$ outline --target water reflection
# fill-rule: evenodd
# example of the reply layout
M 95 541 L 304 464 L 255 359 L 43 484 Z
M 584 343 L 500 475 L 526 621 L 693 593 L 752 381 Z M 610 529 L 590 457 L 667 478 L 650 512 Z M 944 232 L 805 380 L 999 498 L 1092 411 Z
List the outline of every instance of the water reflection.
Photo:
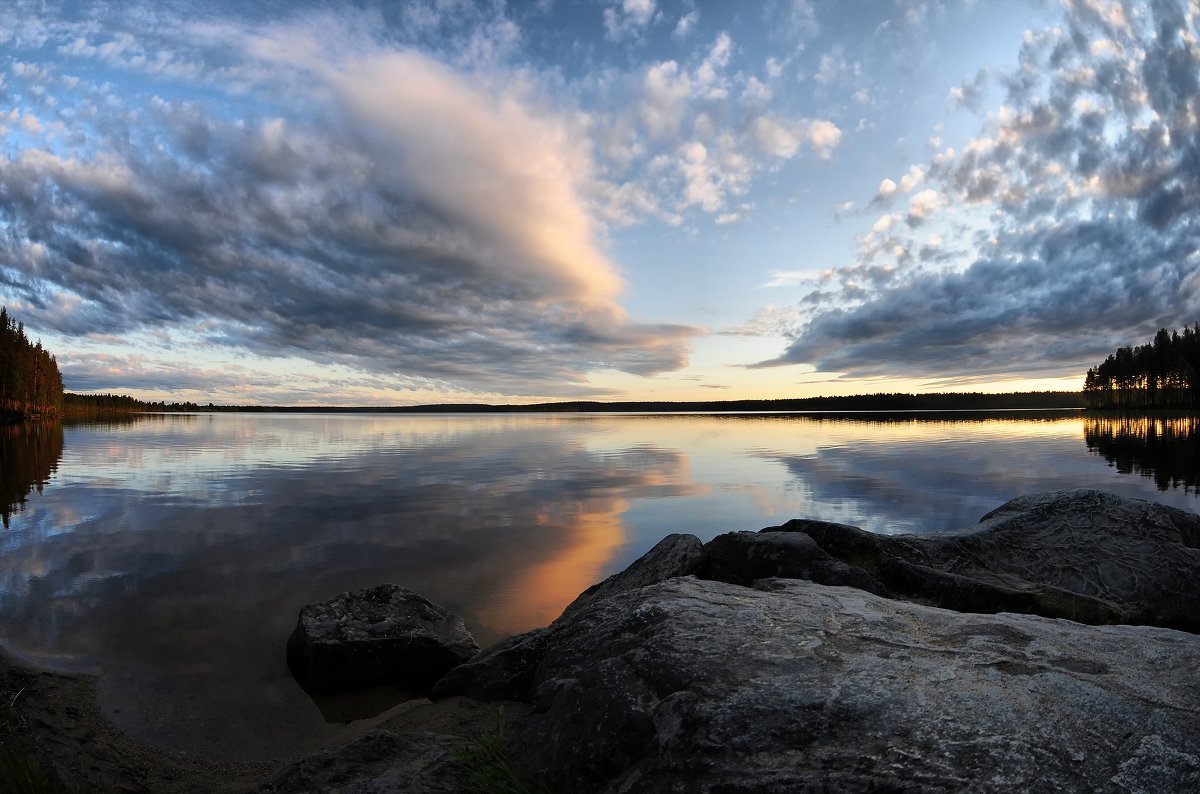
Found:
M 224 758 L 259 758 L 311 750 L 371 725 L 332 726 L 288 674 L 282 649 L 301 605 L 388 580 L 413 588 L 461 615 L 483 644 L 551 621 L 578 592 L 631 561 L 668 532 L 691 532 L 705 539 L 729 530 L 755 529 L 799 516 L 845 522 L 881 532 L 924 531 L 969 525 L 1004 501 L 1024 492 L 1085 485 L 1195 508 L 1195 497 L 1177 489 L 1157 496 L 1149 480 L 1126 476 L 1086 450 L 1083 419 L 978 421 L 902 420 L 876 422 L 779 416 L 473 416 L 200 415 L 159 417 L 125 425 L 90 425 L 4 438 L 18 449 L 49 444 L 32 478 L 3 460 L 4 495 L 19 492 L 26 503 L 0 541 L 0 639 L 8 649 L 42 664 L 99 673 L 103 705 L 122 728 L 154 744 Z M 368 713 L 357 704 L 338 704 L 337 714 Z
M 382 581 L 403 583 L 462 615 L 482 643 L 544 624 L 603 573 L 601 569 L 628 540 L 621 516 L 632 500 L 682 497 L 696 491 L 680 474 L 683 454 L 642 443 L 630 449 L 589 449 L 604 432 L 558 433 L 554 423 L 492 418 L 270 417 L 201 416 L 118 428 L 91 427 L 68 430 L 66 453 L 55 486 L 22 513 L 19 538 L 0 559 L 1 628 L 7 646 L 41 664 L 98 672 L 103 702 L 119 724 L 150 742 L 227 757 L 269 757 L 283 741 L 292 749 L 309 749 L 339 736 L 288 676 L 281 651 L 302 604 Z
M 0 515 L 5 529 L 10 528 L 10 518 L 13 513 L 22 509 L 28 496 L 35 491 L 40 494 L 57 467 L 63 451 L 63 434 L 61 425 L 56 422 L 39 421 L 19 424 L 0 424 Z
M 1195 492 L 1200 482 L 1200 417 L 1162 418 L 1138 417 L 1087 418 L 1084 425 L 1084 434 L 1088 449 L 1101 456 L 1122 473 L 1136 473 L 1153 480 L 1160 492 L 1182 487 L 1186 491 Z

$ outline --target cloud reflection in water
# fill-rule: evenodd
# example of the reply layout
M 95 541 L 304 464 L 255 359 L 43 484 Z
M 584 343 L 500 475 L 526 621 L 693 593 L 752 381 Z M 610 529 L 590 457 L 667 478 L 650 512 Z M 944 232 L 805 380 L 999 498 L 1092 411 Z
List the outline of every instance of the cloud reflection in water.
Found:
M 679 476 L 682 453 L 641 445 L 630 450 L 588 448 L 602 428 L 573 422 L 569 433 L 558 433 L 554 421 L 513 418 L 283 417 L 180 416 L 121 430 L 94 428 L 68 429 L 65 458 L 53 487 L 23 513 L 9 552 L 0 561 L 5 642 L 19 653 L 59 667 L 93 669 L 102 675 L 102 697 L 120 723 L 149 740 L 185 749 L 251 757 L 271 752 L 270 726 L 286 726 L 299 747 L 325 742 L 331 733 L 287 674 L 281 651 L 302 604 L 382 581 L 399 582 L 460 613 L 483 644 L 548 622 L 580 591 L 593 583 L 627 537 L 621 518 L 631 499 L 684 496 L 694 489 Z M 214 725 L 233 714 L 248 716 L 214 731 Z
M 369 725 L 330 726 L 287 673 L 282 651 L 300 605 L 387 580 L 411 587 L 461 615 L 482 643 L 550 622 L 579 591 L 632 560 L 668 532 L 692 532 L 706 539 L 724 531 L 754 529 L 799 516 L 841 521 L 881 532 L 937 530 L 973 524 L 983 513 L 1024 492 L 1086 485 L 1196 509 L 1195 495 L 1179 491 L 1157 492 L 1149 479 L 1123 476 L 1084 446 L 1082 420 L 958 422 L 755 417 L 259 415 L 205 415 L 151 419 L 127 426 L 68 428 L 59 468 L 13 519 L 0 556 L 0 634 L 6 647 L 36 660 L 100 673 L 102 704 L 122 727 L 147 741 L 204 755 L 249 758 L 313 749 Z

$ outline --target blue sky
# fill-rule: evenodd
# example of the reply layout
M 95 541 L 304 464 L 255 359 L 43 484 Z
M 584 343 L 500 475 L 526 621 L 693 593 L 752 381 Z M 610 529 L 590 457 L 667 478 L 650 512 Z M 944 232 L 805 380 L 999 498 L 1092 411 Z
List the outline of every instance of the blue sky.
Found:
M 897 391 L 1080 388 L 1084 371 L 1116 347 L 1200 319 L 1200 46 L 1195 3 L 1019 0 L 709 3 L 692 0 L 542 0 L 538 2 L 274 3 L 49 3 L 15 0 L 0 10 L 0 300 L 58 355 L 68 389 L 219 402 L 363 404 L 564 399 L 726 399 Z

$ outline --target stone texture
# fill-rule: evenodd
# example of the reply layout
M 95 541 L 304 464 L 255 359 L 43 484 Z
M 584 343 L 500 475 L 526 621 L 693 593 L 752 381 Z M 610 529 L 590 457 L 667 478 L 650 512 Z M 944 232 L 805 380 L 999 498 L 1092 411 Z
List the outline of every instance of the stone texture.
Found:
M 1200 687 L 1195 686 L 1200 636 L 1150 627 L 1094 626 L 1030 616 L 964 614 L 799 580 L 768 579 L 751 588 L 684 576 L 591 603 L 545 638 L 545 654 L 535 676 L 534 711 L 517 739 L 513 757 L 529 779 L 552 791 L 794 792 L 799 791 L 1116 791 L 1177 792 L 1200 790 Z
M 340 747 L 305 757 L 276 774 L 258 789 L 263 794 L 431 794 L 465 790 L 468 772 L 456 755 L 469 746 L 466 740 L 456 737 L 411 733 L 394 733 L 384 730 L 373 730 Z
M 1151 502 L 1084 489 L 1035 494 L 1014 499 L 982 518 L 977 526 L 957 531 L 922 535 L 882 536 L 839 524 L 800 520 L 764 530 L 763 534 L 800 533 L 812 538 L 823 551 L 873 576 L 895 597 L 970 612 L 1023 612 L 1095 624 L 1136 623 L 1200 631 L 1200 516 Z
M 852 586 L 878 594 L 886 594 L 886 589 L 876 578 L 857 566 L 848 565 L 825 551 L 809 535 L 798 532 L 774 532 L 770 533 L 732 532 L 718 536 L 704 546 L 705 558 L 698 572 L 701 578 L 747 585 L 758 579 L 777 577 L 804 579 L 822 584 Z
M 545 650 L 545 639 L 552 629 L 543 628 L 505 639 L 488 648 L 469 661 L 450 670 L 434 684 L 429 697 L 436 700 L 455 695 L 460 695 L 481 700 L 513 700 L 528 701 L 537 667 L 540 663 Z
M 397 683 L 424 693 L 444 672 L 476 655 L 478 647 L 460 618 L 419 595 L 397 585 L 387 584 L 339 595 L 330 601 L 302 607 L 297 626 L 287 643 L 287 660 L 292 673 L 302 685 L 314 692 L 332 692 Z

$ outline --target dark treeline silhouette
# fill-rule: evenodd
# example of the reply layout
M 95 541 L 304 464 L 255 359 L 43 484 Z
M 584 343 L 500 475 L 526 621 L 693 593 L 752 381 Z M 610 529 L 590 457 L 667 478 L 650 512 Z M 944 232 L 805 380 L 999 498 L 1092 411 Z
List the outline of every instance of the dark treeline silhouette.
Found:
M 286 413 L 544 413 L 552 412 L 645 413 L 797 412 L 873 412 L 1068 409 L 1082 408 L 1084 404 L 1080 392 L 1055 391 L 994 394 L 980 393 L 955 393 L 921 394 L 892 393 L 835 397 L 792 398 L 763 400 L 696 401 L 621 401 L 617 402 L 577 401 L 528 404 L 497 404 L 465 403 L 406 406 L 294 406 L 167 404 L 152 402 L 146 410 L 165 411 L 261 412 Z
M 59 422 L 52 420 L 28 421 L 0 426 L 0 514 L 4 527 L 8 528 L 11 514 L 22 508 L 28 496 L 35 488 L 40 494 L 44 486 L 56 469 L 63 452 L 63 428 Z
M 1187 492 L 1195 492 L 1200 486 L 1200 417 L 1126 417 L 1102 416 L 1084 419 L 1084 437 L 1089 451 L 1102 456 L 1120 472 L 1138 474 L 1154 480 L 1158 489 L 1182 488 Z
M 78 394 L 66 392 L 63 401 L 63 415 L 68 418 L 88 417 L 93 415 L 139 413 L 158 409 L 149 404 L 126 395 L 107 394 Z
M 56 416 L 61 412 L 63 399 L 62 379 L 54 356 L 41 346 L 41 342 L 31 343 L 25 333 L 24 325 L 10 316 L 6 307 L 0 307 L 0 419 L 17 420 L 39 416 Z
M 1149 344 L 1121 347 L 1098 366 L 1088 370 L 1083 389 L 1087 407 L 1102 409 L 1142 409 L 1146 408 L 1193 409 L 1200 407 L 1200 323 L 1181 332 L 1160 329 Z

